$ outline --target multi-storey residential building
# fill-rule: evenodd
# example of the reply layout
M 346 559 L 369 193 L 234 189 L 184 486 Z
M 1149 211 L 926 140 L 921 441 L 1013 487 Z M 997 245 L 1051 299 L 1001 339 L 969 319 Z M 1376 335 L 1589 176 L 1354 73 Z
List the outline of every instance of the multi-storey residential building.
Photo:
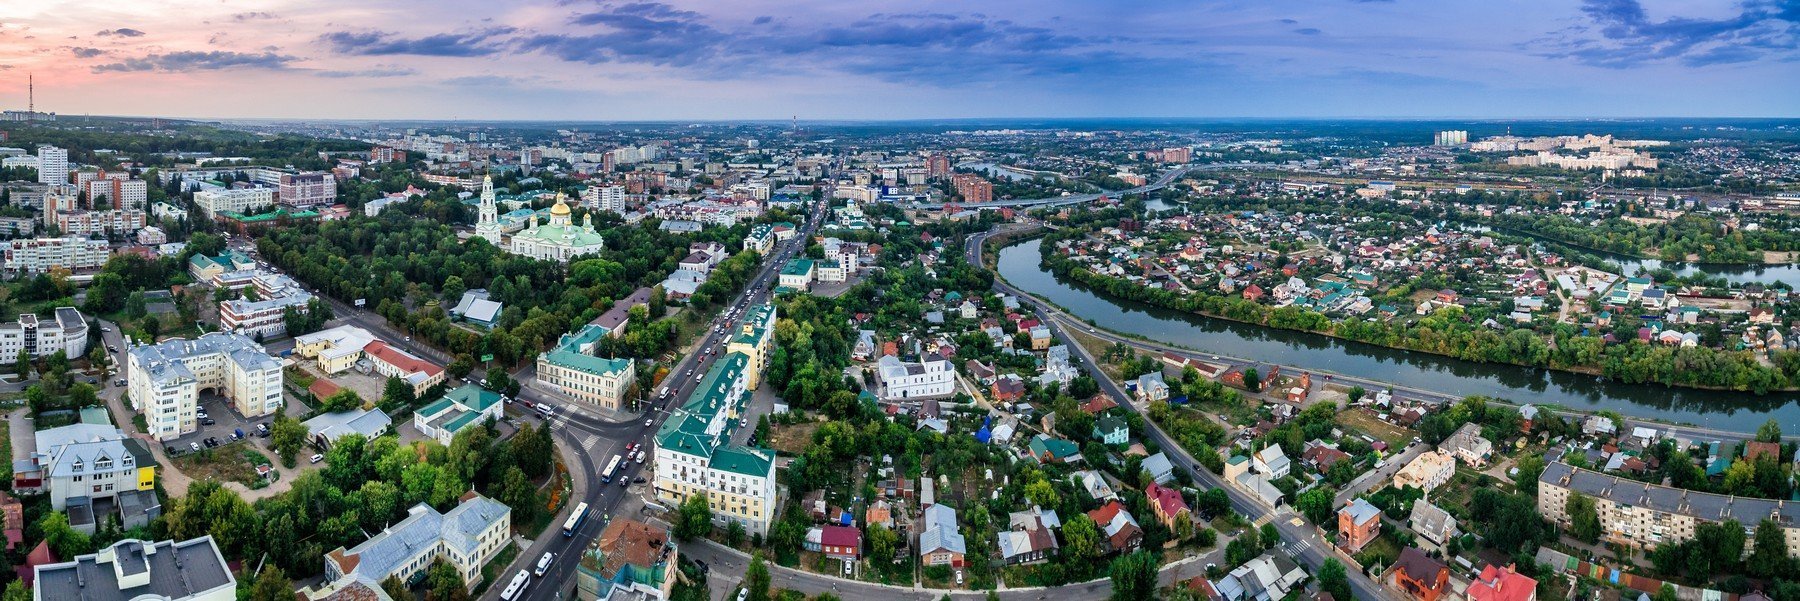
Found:
M 134 408 L 145 415 L 151 435 L 159 441 L 166 441 L 195 431 L 198 423 L 195 414 L 200 392 L 211 391 L 232 400 L 234 409 L 244 416 L 254 418 L 272 414 L 281 408 L 282 364 L 265 353 L 260 345 L 242 334 L 214 332 L 192 340 L 178 339 L 133 347 L 128 354 L 127 369 L 130 399 Z
M 940 178 L 948 176 L 951 172 L 951 162 L 947 154 L 940 152 L 932 152 L 927 159 L 927 173 L 930 178 Z
M 1693 539 L 1698 524 L 1735 520 L 1744 528 L 1754 528 L 1766 519 L 1773 519 L 1781 529 L 1790 555 L 1800 557 L 1800 504 L 1793 501 L 1711 494 L 1633 481 L 1554 461 L 1539 475 L 1538 512 L 1566 528 L 1572 523 L 1565 507 L 1571 494 L 1580 494 L 1592 498 L 1600 521 L 1603 541 L 1644 549 L 1652 548 L 1665 542 L 1681 543 Z
M 79 599 L 86 601 L 133 601 L 147 599 L 167 601 L 234 601 L 237 597 L 235 575 L 210 535 L 186 541 L 165 541 L 155 542 L 133 539 L 122 540 L 96 553 L 78 556 L 67 562 L 34 566 L 33 599 L 40 601 Z
M 87 183 L 87 190 L 91 207 L 95 206 L 104 200 L 112 209 L 143 211 L 147 204 L 147 182 L 136 179 L 130 179 L 128 175 L 122 173 L 95 179 Z
M 280 176 L 278 191 L 278 199 L 281 204 L 297 208 L 307 208 L 335 203 L 337 194 L 336 179 L 334 175 L 328 172 L 313 172 L 311 173 L 285 174 Z
M 954 175 L 952 179 L 954 187 L 965 202 L 989 202 L 993 200 L 993 185 L 979 175 L 964 173 Z
M 1192 149 L 1188 147 L 1167 147 L 1162 150 L 1162 161 L 1166 163 L 1187 163 L 1192 161 Z
M 67 150 L 58 147 L 45 145 L 37 148 L 38 167 L 38 182 L 45 184 L 67 184 L 69 175 L 68 155 Z
M 1338 511 L 1338 530 L 1343 538 L 1339 544 L 1352 553 L 1360 552 L 1368 543 L 1373 541 L 1380 532 L 1382 524 L 1381 511 L 1364 499 L 1357 498 Z
M 591 185 L 584 189 L 581 195 L 583 204 L 591 209 L 599 211 L 607 211 L 621 215 L 626 213 L 626 191 L 623 186 L 611 185 L 605 186 Z
M 147 222 L 146 214 L 140 210 L 105 210 L 101 211 L 76 210 L 72 211 L 58 211 L 48 216 L 51 220 L 50 225 L 54 225 L 66 235 L 83 237 L 98 235 L 130 235 L 142 229 Z
M 954 394 L 955 371 L 950 361 L 934 356 L 920 362 L 904 362 L 890 354 L 878 360 L 878 373 L 882 386 L 882 399 L 891 401 L 917 399 L 945 398 Z
M 35 314 L 21 314 L 17 321 L 0 324 L 0 356 L 16 357 L 22 350 L 34 358 L 44 358 L 60 351 L 68 358 L 74 359 L 86 356 L 88 340 L 88 327 L 82 314 L 75 307 L 57 307 L 53 318 L 41 319 Z
M 774 304 L 765 303 L 747 309 L 744 315 L 735 326 L 736 330 L 727 343 L 726 352 L 743 354 L 746 358 L 746 386 L 753 390 L 759 386 L 761 376 L 768 366 L 768 361 L 773 350 L 775 325 L 777 320 L 777 311 Z
M 371 149 L 369 163 L 376 164 L 394 162 L 403 162 L 406 158 L 406 154 L 404 150 L 388 146 L 375 146 Z
M 755 224 L 743 241 L 743 250 L 754 250 L 761 255 L 767 255 L 777 240 L 775 234 L 773 226 L 766 224 Z
M 770 449 L 733 445 L 730 435 L 743 424 L 741 417 L 752 393 L 747 386 L 749 360 L 744 354 L 733 352 L 716 361 L 686 402 L 663 423 L 656 437 L 656 478 L 654 485 L 658 501 L 672 508 L 696 493 L 705 495 L 717 519 L 736 521 L 751 533 L 766 534 L 774 516 L 776 502 L 775 453 Z
M 75 271 L 101 268 L 110 256 L 110 248 L 105 240 L 92 240 L 82 237 L 72 237 L 23 239 L 7 241 L 5 248 L 5 269 L 14 272 L 41 273 L 60 268 Z
M 225 213 L 245 214 L 274 205 L 276 197 L 275 189 L 267 187 L 228 188 L 219 186 L 204 186 L 193 194 L 195 204 L 209 220 Z
M 563 335 L 551 350 L 539 355 L 537 363 L 537 383 L 582 402 L 595 404 L 610 409 L 619 409 L 629 388 L 635 381 L 635 362 L 627 358 L 603 358 L 595 355 L 597 343 L 612 331 L 600 325 L 588 324 L 577 332 Z
M 678 547 L 667 529 L 626 518 L 611 521 L 597 540 L 582 555 L 577 567 L 575 596 L 578 601 L 663 601 L 670 598 L 675 579 L 679 555 Z
M 482 567 L 510 543 L 510 507 L 473 492 L 463 494 L 458 506 L 443 514 L 424 503 L 411 507 L 406 518 L 349 549 L 339 547 L 325 554 L 324 565 L 327 580 L 334 580 L 348 576 L 364 577 L 377 583 L 391 576 L 405 582 L 424 572 L 437 560 L 443 560 L 457 570 L 468 587 L 472 589 L 483 581 Z
M 1455 457 L 1471 467 L 1481 468 L 1486 466 L 1493 449 L 1492 443 L 1481 435 L 1481 428 L 1478 424 L 1467 423 L 1438 445 L 1438 451 Z

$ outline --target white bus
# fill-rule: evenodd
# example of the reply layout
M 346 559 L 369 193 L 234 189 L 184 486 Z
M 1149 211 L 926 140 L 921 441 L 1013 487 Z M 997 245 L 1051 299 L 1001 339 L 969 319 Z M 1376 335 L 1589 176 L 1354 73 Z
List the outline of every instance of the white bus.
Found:
M 610 483 L 612 479 L 619 469 L 623 460 L 623 456 L 615 454 L 601 473 L 600 476 L 603 483 Z
M 515 601 L 523 597 L 523 591 L 529 583 L 530 577 L 529 573 L 525 570 L 521 569 L 504 589 L 501 595 L 502 601 Z
M 580 526 L 584 520 L 590 506 L 585 502 L 581 502 L 575 508 L 563 526 L 563 535 L 566 537 L 572 537 L 575 532 Z

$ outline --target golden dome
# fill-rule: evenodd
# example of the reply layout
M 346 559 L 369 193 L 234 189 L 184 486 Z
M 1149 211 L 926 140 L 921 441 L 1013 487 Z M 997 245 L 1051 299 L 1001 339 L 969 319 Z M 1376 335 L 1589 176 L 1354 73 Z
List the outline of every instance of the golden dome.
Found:
M 551 215 L 569 215 L 572 211 L 566 203 L 563 195 L 559 194 L 556 203 L 551 209 Z

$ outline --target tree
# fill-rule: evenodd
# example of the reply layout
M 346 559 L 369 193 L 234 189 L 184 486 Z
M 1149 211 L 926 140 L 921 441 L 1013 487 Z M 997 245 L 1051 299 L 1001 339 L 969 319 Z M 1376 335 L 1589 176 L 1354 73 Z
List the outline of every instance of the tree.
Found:
M 725 534 L 725 541 L 728 546 L 736 547 L 742 544 L 746 535 L 746 531 L 740 522 L 733 520 L 728 523 Z
M 30 376 L 31 370 L 31 355 L 22 348 L 16 356 L 14 370 L 17 376 L 21 378 L 26 378 Z
M 247 597 L 247 601 L 292 601 L 295 597 L 293 584 L 278 566 L 267 566 L 256 577 Z
M 1792 563 L 1788 556 L 1788 550 L 1781 526 L 1772 519 L 1764 519 L 1759 524 L 1755 532 L 1747 567 L 1750 575 L 1760 578 L 1773 578 L 1784 574 L 1789 571 Z
M 0 601 L 33 601 L 33 592 L 25 587 L 21 580 L 14 580 L 7 584 L 3 595 L 0 595 Z
M 1089 559 L 1099 557 L 1104 550 L 1101 545 L 1101 534 L 1097 525 L 1092 519 L 1085 514 L 1078 514 L 1065 522 L 1063 528 L 1063 536 L 1070 553 L 1078 559 Z
M 1756 435 L 1757 440 L 1763 442 L 1770 442 L 1777 443 L 1781 442 L 1782 434 L 1782 430 L 1779 424 L 1775 419 L 1771 418 L 1758 428 Z
M 1156 558 L 1148 552 L 1138 551 L 1121 556 L 1112 562 L 1109 572 L 1113 588 L 1112 600 L 1122 600 L 1153 599 L 1157 583 L 1158 567 Z
M 72 557 L 93 552 L 93 543 L 89 536 L 72 528 L 65 513 L 59 512 L 52 512 L 45 515 L 39 522 L 39 528 L 50 548 L 58 557 Z
M 411 598 L 411 594 L 404 582 L 394 575 L 390 575 L 382 580 L 380 583 L 381 588 L 387 593 L 389 597 L 397 601 Z
M 676 526 L 674 535 L 681 540 L 692 540 L 703 537 L 711 530 L 713 516 L 706 494 L 702 492 L 691 495 L 679 506 Z
M 433 562 L 426 575 L 425 581 L 427 592 L 426 601 L 469 601 L 469 597 L 466 584 L 456 567 L 440 559 Z
M 1598 541 L 1602 528 L 1593 499 L 1579 493 L 1571 493 L 1565 504 L 1565 512 L 1570 516 L 1571 522 L 1569 529 L 1569 534 L 1577 539 L 1591 544 Z
M 389 377 L 385 385 L 381 406 L 391 409 L 408 406 L 416 401 L 415 395 L 412 386 L 402 379 L 397 377 Z
M 1321 566 L 1317 576 L 1322 590 L 1331 594 L 1334 598 L 1347 599 L 1353 598 L 1345 566 L 1335 558 L 1327 558 Z
M 447 371 L 450 376 L 457 378 L 465 378 L 475 367 L 474 360 L 466 354 L 460 354 L 447 366 Z
M 743 586 L 748 592 L 747 601 L 771 601 L 771 577 L 762 553 L 758 552 L 753 555 L 744 577 Z
M 1673 586 L 1664 582 L 1657 592 L 1651 597 L 1652 601 L 1678 601 L 1679 599 L 1677 592 Z
M 1230 502 L 1228 494 L 1222 488 L 1211 488 L 1199 495 L 1198 504 L 1201 512 L 1207 515 L 1217 517 L 1222 516 L 1230 511 Z M 1206 455 L 1216 455 L 1216 453 L 1202 453 Z
M 872 559 L 879 561 L 890 561 L 894 558 L 899 542 L 899 536 L 894 532 L 879 524 L 870 525 L 868 536 Z
M 1329 488 L 1321 487 L 1316 487 L 1299 495 L 1295 502 L 1295 507 L 1310 520 L 1316 524 L 1328 528 L 1335 527 L 1335 521 L 1331 519 L 1335 502 L 1333 493 Z
M 282 412 L 275 418 L 271 426 L 271 445 L 282 457 L 285 464 L 292 465 L 295 456 L 303 447 L 309 434 L 308 428 L 300 421 Z
M 363 406 L 364 401 L 357 392 L 351 389 L 344 388 L 321 400 L 320 411 L 326 413 L 334 413 L 358 409 Z
M 1261 381 L 1259 373 L 1257 369 L 1253 368 L 1247 368 L 1242 372 L 1244 388 L 1251 392 L 1257 392 L 1261 390 Z

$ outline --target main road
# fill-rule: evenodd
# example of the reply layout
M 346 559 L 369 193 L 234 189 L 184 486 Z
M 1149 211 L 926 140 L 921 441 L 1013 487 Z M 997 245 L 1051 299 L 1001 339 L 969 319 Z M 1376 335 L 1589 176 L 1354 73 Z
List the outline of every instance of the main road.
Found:
M 749 307 L 770 300 L 772 280 L 782 263 L 802 249 L 823 218 L 825 203 L 818 203 L 800 232 L 790 240 L 779 243 L 745 287 L 706 328 L 692 350 L 672 367 L 664 382 L 668 390 L 647 391 L 641 418 L 635 417 L 621 421 L 611 420 L 534 386 L 535 366 L 527 367 L 513 377 L 523 384 L 519 397 L 536 405 L 548 405 L 554 408 L 550 424 L 561 447 L 578 458 L 577 465 L 571 465 L 577 493 L 552 522 L 552 528 L 528 545 L 512 564 L 500 572 L 482 599 L 495 600 L 519 570 L 532 571 L 545 552 L 552 553 L 552 564 L 543 577 L 534 577 L 523 598 L 538 601 L 560 600 L 572 584 L 580 555 L 606 526 L 640 474 L 647 480 L 652 480 L 643 464 L 628 461 L 610 483 L 600 481 L 600 472 L 614 454 L 623 455 L 626 448 L 644 449 L 648 460 L 654 434 L 673 406 L 679 404 L 698 384 L 698 380 L 721 354 L 723 345 L 736 332 L 731 328 Z M 577 502 L 587 502 L 589 514 L 576 531 L 566 536 L 559 531 Z

